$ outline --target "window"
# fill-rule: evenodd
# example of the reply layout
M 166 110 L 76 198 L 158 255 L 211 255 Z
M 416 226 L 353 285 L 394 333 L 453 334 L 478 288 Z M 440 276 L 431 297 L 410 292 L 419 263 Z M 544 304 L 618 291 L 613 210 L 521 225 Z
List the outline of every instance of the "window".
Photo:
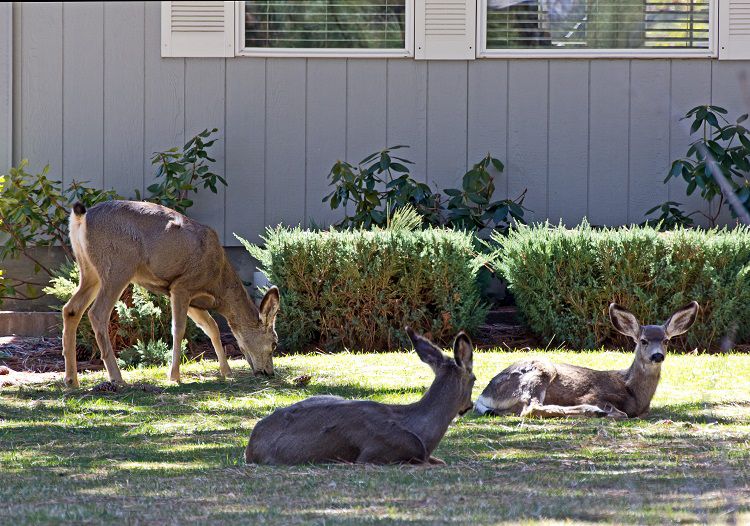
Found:
M 273 56 L 350 56 L 355 55 L 378 56 L 412 56 L 413 27 L 412 0 L 247 0 L 240 5 L 241 37 L 239 54 Z
M 715 19 L 713 0 L 483 0 L 482 5 L 480 27 L 482 41 L 480 53 L 485 56 L 501 55 L 588 56 L 641 56 L 711 56 L 714 50 L 712 25 Z
M 552 58 L 575 57 L 717 57 L 721 60 L 750 60 L 750 0 L 298 0 L 188 1 L 162 1 L 162 57 L 300 56 L 305 57 L 410 57 L 427 60 L 470 60 L 488 57 L 539 57 Z

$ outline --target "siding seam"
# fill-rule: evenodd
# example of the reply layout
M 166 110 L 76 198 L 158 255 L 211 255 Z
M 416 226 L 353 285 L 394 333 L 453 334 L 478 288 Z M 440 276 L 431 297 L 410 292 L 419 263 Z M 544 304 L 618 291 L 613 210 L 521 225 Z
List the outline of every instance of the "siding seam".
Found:
M 264 58 L 264 105 L 263 103 L 264 111 L 264 132 L 263 137 L 264 137 L 263 160 L 263 225 L 267 225 L 267 145 L 267 127 L 268 121 L 267 117 L 268 109 L 268 84 L 267 80 L 268 76 L 268 59 Z
M 591 61 L 588 61 L 587 82 L 587 151 L 586 174 L 586 208 L 584 217 L 588 220 L 590 212 L 590 178 L 591 156 L 591 134 L 590 130 L 591 126 Z
M 61 73 L 61 84 L 60 88 L 61 102 L 61 127 L 60 131 L 61 135 L 61 141 L 60 176 L 62 189 L 65 189 L 65 132 L 65 73 L 65 2 L 62 2 L 61 7 L 61 34 L 60 51 Z
M 106 172 L 105 168 L 106 150 L 106 73 L 107 68 L 106 61 L 106 8 L 107 2 L 103 2 L 102 5 L 102 169 L 102 189 L 106 188 Z
M 668 96 L 669 96 L 667 116 L 667 132 L 668 136 L 667 149 L 667 160 L 671 159 L 673 143 L 672 142 L 672 123 L 673 101 L 672 97 L 673 91 L 673 64 L 672 60 L 668 60 L 669 67 Z M 672 190 L 675 181 L 670 180 L 667 186 L 667 201 L 672 201 Z
M 304 188 L 303 211 L 302 225 L 307 227 L 308 223 L 308 185 L 308 69 L 309 59 L 305 58 L 304 61 L 305 66 L 304 93 L 304 128 L 305 132 L 304 137 Z
M 425 181 L 428 186 L 430 181 L 429 172 L 429 137 L 430 133 L 429 126 L 429 108 L 430 104 L 429 93 L 430 61 L 427 61 L 426 68 L 425 97 L 426 101 L 425 106 Z
M 506 105 L 505 109 L 506 117 L 505 158 L 506 166 L 506 197 L 510 199 L 510 182 L 511 168 L 509 160 L 509 139 L 511 131 L 510 126 L 510 61 L 506 59 L 506 87 L 505 91 L 506 99 Z
M 550 116 L 551 110 L 551 61 L 547 59 L 547 113 L 546 118 L 547 122 L 546 131 L 546 182 L 545 201 L 546 205 L 545 216 L 549 219 L 549 204 L 550 182 L 550 156 L 549 152 L 550 146 L 550 130 L 551 120 Z
M 143 95 L 142 104 L 143 104 L 142 111 L 143 116 L 142 123 L 142 155 L 145 161 L 148 157 L 146 151 L 146 98 L 147 94 L 146 85 L 146 23 L 146 13 L 145 2 L 143 5 L 143 65 L 142 88 Z M 146 191 L 146 162 L 141 162 L 142 174 L 141 190 L 144 196 Z
M 632 103 L 632 60 L 628 60 L 628 65 L 628 129 L 627 140 L 627 150 L 628 154 L 627 159 L 627 175 L 626 208 L 626 223 L 630 225 L 630 201 L 631 169 L 631 153 L 630 149 L 631 143 Z
M 469 168 L 469 111 L 470 84 L 469 71 L 469 61 L 466 61 L 466 122 L 465 145 L 465 172 L 468 172 Z
M 227 141 L 228 135 L 226 131 L 227 125 L 227 60 L 225 57 L 224 62 L 224 80 L 223 113 L 223 129 L 222 131 L 224 135 L 223 146 L 223 162 L 224 164 L 223 175 L 226 180 L 228 174 L 226 165 L 227 155 Z M 223 235 L 224 245 L 227 246 L 227 198 L 226 185 L 223 192 Z

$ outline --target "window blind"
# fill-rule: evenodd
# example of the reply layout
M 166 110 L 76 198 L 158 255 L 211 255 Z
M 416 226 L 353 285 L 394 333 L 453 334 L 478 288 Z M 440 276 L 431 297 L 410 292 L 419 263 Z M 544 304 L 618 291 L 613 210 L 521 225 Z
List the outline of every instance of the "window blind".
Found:
M 245 46 L 249 48 L 303 48 L 344 49 L 360 48 L 367 49 L 400 49 L 406 47 L 405 36 L 406 0 L 386 0 L 364 1 L 360 0 L 251 0 L 245 2 Z
M 487 0 L 486 33 L 486 49 L 535 48 L 643 49 L 648 48 L 707 48 L 709 41 L 709 0 Z

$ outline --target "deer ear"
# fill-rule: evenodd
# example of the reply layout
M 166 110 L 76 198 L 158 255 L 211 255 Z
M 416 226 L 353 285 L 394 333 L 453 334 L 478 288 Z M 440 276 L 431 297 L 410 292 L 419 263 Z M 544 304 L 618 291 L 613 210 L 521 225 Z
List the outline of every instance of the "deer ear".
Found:
M 610 320 L 617 331 L 636 340 L 640 338 L 641 327 L 636 317 L 629 311 L 623 307 L 613 302 L 609 307 Z
M 465 332 L 461 331 L 456 337 L 453 345 L 454 357 L 457 364 L 468 371 L 471 371 L 473 366 L 473 348 L 471 340 Z
M 259 309 L 260 319 L 263 324 L 267 326 L 273 326 L 280 304 L 280 294 L 278 289 L 276 286 L 272 286 L 266 293 L 261 302 Z
M 416 352 L 422 361 L 429 365 L 434 370 L 445 361 L 445 357 L 440 349 L 427 339 L 413 331 L 408 325 L 405 329 L 413 345 Z
M 664 325 L 664 327 L 667 338 L 671 338 L 684 333 L 692 326 L 696 319 L 699 309 L 699 304 L 694 301 L 673 313 Z

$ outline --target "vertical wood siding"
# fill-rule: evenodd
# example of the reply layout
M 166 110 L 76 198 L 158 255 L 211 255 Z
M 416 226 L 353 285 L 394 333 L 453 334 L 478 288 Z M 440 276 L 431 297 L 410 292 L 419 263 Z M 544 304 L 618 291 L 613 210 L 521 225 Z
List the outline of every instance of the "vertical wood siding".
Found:
M 12 165 L 12 145 L 13 100 L 12 93 L 13 35 L 13 14 L 12 3 L 6 2 L 0 4 L 0 170 L 5 171 Z
M 11 142 L 13 163 L 28 157 L 35 170 L 49 163 L 52 175 L 67 183 L 83 179 L 130 196 L 152 183 L 151 153 L 184 143 L 186 138 L 207 127 L 219 127 L 215 170 L 227 178 L 229 189 L 199 194 L 192 215 L 216 228 L 226 245 L 237 245 L 233 232 L 255 241 L 268 224 L 326 225 L 342 216 L 320 201 L 328 191 L 326 175 L 338 158 L 356 162 L 369 153 L 388 145 L 408 144 L 405 156 L 415 161 L 414 175 L 437 189 L 458 185 L 463 172 L 488 152 L 504 161 L 507 170 L 497 179 L 498 196 L 516 196 L 526 188 L 530 219 L 576 224 L 585 216 L 593 223 L 616 225 L 642 221 L 645 210 L 669 198 L 707 211 L 699 197 L 686 198 L 683 181 L 662 184 L 671 160 L 686 152 L 689 122 L 678 120 L 690 107 L 704 102 L 725 105 L 733 116 L 748 111 L 750 92 L 750 62 L 702 60 L 535 60 L 419 61 L 399 59 L 200 59 L 160 58 L 159 4 L 151 2 L 98 2 L 92 3 L 16 4 L 0 6 L 0 29 L 12 23 L 13 38 L 0 41 L 0 73 L 8 70 L 12 56 L 13 86 L 0 74 L 0 163 L 7 164 Z M 12 118 L 12 141 L 6 137 Z

